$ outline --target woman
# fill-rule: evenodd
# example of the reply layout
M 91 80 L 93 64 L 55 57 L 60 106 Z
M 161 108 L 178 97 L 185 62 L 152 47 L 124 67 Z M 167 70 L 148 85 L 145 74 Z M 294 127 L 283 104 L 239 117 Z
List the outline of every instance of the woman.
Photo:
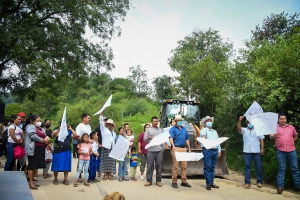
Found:
M 140 169 L 141 175 L 140 179 L 143 180 L 144 180 L 144 174 L 147 158 L 147 149 L 146 151 L 145 147 L 148 143 L 143 140 L 145 131 L 151 126 L 149 124 L 145 124 L 144 127 L 144 132 L 141 133 L 138 138 L 138 145 L 139 153 L 141 156 L 141 162 Z
M 64 172 L 64 177 L 63 184 L 65 185 L 69 185 L 68 178 L 68 173 L 71 172 L 72 153 L 71 152 L 72 137 L 75 138 L 78 136 L 76 132 L 67 124 L 68 132 L 68 134 L 64 140 L 64 142 L 59 141 L 58 139 L 59 133 L 60 135 L 61 126 L 58 127 L 58 129 L 53 131 L 52 133 L 52 137 L 55 138 L 55 145 L 53 153 L 52 166 L 51 171 L 55 172 L 54 173 L 54 178 L 53 183 L 54 185 L 58 185 L 58 181 L 57 176 L 58 176 L 58 172 Z
M 46 135 L 50 138 L 52 138 L 52 130 L 50 129 L 51 125 L 51 120 L 50 119 L 46 119 L 44 122 L 44 128 L 46 132 Z
M 116 134 L 113 129 L 115 125 L 111 119 L 108 119 L 106 123 L 104 124 L 102 113 L 100 115 L 100 126 L 102 137 L 102 146 L 101 157 L 100 174 L 104 172 L 103 180 L 113 180 L 112 175 L 112 174 L 116 174 L 116 162 L 114 158 L 109 157 L 109 155 L 114 145 Z
M 27 154 L 28 158 L 28 164 L 27 168 L 28 172 L 29 185 L 30 189 L 37 190 L 39 186 L 40 185 L 33 183 L 34 176 L 36 173 L 37 169 L 40 169 L 45 168 L 45 147 L 48 143 L 48 138 L 46 138 L 46 134 L 44 129 L 41 128 L 41 118 L 35 115 L 29 114 L 25 124 L 26 138 L 25 150 Z
M 14 153 L 14 148 L 18 145 L 22 145 L 22 135 L 23 131 L 20 127 L 19 129 L 19 124 L 20 124 L 22 119 L 20 116 L 14 115 L 13 116 L 13 120 L 14 122 L 8 128 L 8 141 L 6 146 L 7 148 L 7 159 L 5 164 L 4 171 L 13 171 L 13 168 L 15 164 Z

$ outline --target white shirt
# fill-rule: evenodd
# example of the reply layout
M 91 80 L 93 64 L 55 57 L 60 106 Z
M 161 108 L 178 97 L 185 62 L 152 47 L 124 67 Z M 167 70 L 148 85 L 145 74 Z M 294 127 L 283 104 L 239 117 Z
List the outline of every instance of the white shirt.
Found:
M 116 133 L 114 131 L 110 131 L 109 129 L 105 127 L 103 119 L 103 116 L 100 116 L 100 126 L 102 138 L 102 146 L 107 149 L 111 149 L 114 145 L 115 137 L 116 137 Z
M 9 126 L 8 129 L 8 133 L 9 137 L 8 138 L 8 142 L 13 143 L 17 143 L 11 138 L 10 134 L 10 130 L 13 129 L 15 132 L 15 136 L 17 139 L 17 140 L 21 139 L 23 131 L 20 127 L 16 126 L 13 124 Z
M 256 136 L 256 133 L 254 127 L 251 131 L 251 133 L 250 134 L 250 129 L 246 128 L 242 128 L 242 132 L 240 132 L 243 136 L 244 145 L 243 150 L 244 153 L 260 153 L 260 139 L 262 139 L 265 137 L 263 136 Z
M 90 134 L 92 132 L 91 130 L 91 126 L 89 124 L 85 124 L 81 123 L 76 127 L 76 132 L 80 137 L 80 139 L 83 133 L 87 133 L 89 136 Z
M 92 152 L 97 153 L 98 153 L 98 145 L 96 141 L 95 140 L 92 144 Z
M 202 137 L 206 135 L 206 139 L 214 140 L 219 138 L 219 137 L 216 130 L 207 128 L 206 126 L 205 128 L 203 128 L 200 132 L 200 137 Z M 218 152 L 221 152 L 221 146 L 219 145 L 216 146 L 211 149 L 218 149 Z M 202 143 L 201 142 L 201 147 L 203 147 Z

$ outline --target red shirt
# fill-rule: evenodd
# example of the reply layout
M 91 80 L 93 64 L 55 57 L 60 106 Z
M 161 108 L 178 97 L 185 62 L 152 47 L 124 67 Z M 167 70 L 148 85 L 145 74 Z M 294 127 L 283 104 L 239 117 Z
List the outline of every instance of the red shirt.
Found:
M 147 149 L 146 151 L 145 146 L 149 143 L 145 142 L 144 143 L 143 137 L 144 139 L 144 132 L 140 134 L 138 138 L 138 142 L 141 143 L 141 148 L 142 154 L 147 154 Z
M 46 135 L 43 131 L 42 129 L 37 127 L 36 130 L 36 135 L 43 139 L 45 139 Z M 35 141 L 35 146 L 45 146 L 45 144 L 44 143 Z
M 294 136 L 298 135 L 298 134 L 295 129 L 294 126 L 288 124 L 285 126 L 284 127 L 278 124 L 277 131 L 277 137 L 275 140 L 275 145 L 278 150 L 285 152 L 291 152 L 295 150 L 294 140 Z

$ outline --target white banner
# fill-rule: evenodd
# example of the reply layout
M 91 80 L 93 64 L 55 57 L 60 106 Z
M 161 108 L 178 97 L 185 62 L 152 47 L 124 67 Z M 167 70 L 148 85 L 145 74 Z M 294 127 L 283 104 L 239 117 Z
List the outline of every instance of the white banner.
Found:
M 60 131 L 58 134 L 58 140 L 62 142 L 64 142 L 65 138 L 68 136 L 68 132 L 66 120 L 66 107 L 65 107 L 61 122 Z
M 252 116 L 250 116 L 251 120 L 251 124 L 253 124 L 257 136 L 265 135 L 274 134 L 277 132 L 278 116 L 278 114 L 277 113 L 267 112 L 266 113 L 262 113 Z
M 198 161 L 204 157 L 202 153 L 195 153 L 191 152 L 193 153 L 183 152 L 175 152 L 176 160 L 179 161 Z
M 124 159 L 128 151 L 130 143 L 127 139 L 120 135 L 118 138 L 118 139 L 116 143 L 110 153 L 109 156 L 110 157 L 120 161 L 124 161 Z
M 109 107 L 111 105 L 112 95 L 111 95 L 101 109 L 93 115 L 93 116 L 97 115 L 101 113 L 105 110 L 105 108 Z
M 226 137 L 223 137 L 213 140 L 203 138 L 199 137 L 197 137 L 197 139 L 200 143 L 204 144 L 203 145 L 206 149 L 210 149 L 217 146 L 230 138 Z
M 166 127 L 168 128 L 164 128 L 164 132 L 154 137 L 153 138 L 145 147 L 145 149 L 147 149 L 152 146 L 159 145 L 164 143 L 168 143 L 169 145 L 169 139 L 170 135 L 169 132 L 170 128 L 173 128 L 171 127 Z
M 244 115 L 249 122 L 252 123 L 250 116 L 257 115 L 255 114 L 263 113 L 263 110 L 261 106 L 255 101 L 254 101 L 250 107 L 248 109 Z

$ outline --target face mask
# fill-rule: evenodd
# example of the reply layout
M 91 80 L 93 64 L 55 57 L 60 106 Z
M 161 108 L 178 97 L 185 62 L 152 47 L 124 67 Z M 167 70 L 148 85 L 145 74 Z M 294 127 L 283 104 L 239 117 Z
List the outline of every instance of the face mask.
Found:
M 36 122 L 35 125 L 36 127 L 40 127 L 42 123 L 43 122 Z
M 212 122 L 207 122 L 206 125 L 208 127 L 212 127 L 213 122 L 212 124 Z
M 51 125 L 47 124 L 45 127 L 48 129 L 48 127 L 49 129 Z
M 248 128 L 251 129 L 255 128 L 254 127 L 254 125 L 250 124 L 248 124 Z
M 183 122 L 182 121 L 178 121 L 177 124 L 178 126 L 182 126 Z

